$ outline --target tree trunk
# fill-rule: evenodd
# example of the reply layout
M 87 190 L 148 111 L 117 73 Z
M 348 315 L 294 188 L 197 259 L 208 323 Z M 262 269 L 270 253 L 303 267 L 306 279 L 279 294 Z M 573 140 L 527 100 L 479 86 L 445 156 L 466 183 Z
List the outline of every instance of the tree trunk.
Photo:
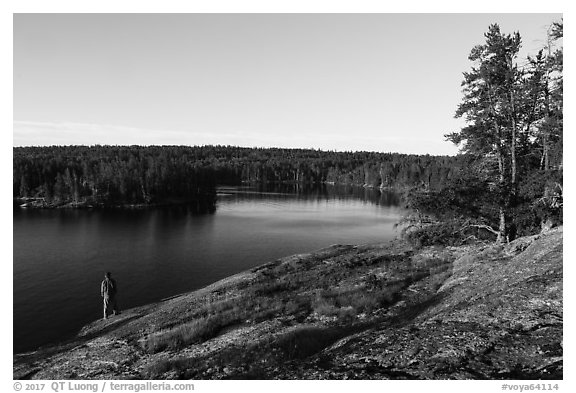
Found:
M 544 89 L 545 98 L 544 102 L 545 108 L 545 116 L 542 139 L 543 147 L 543 158 L 541 164 L 543 164 L 542 169 L 547 170 L 549 169 L 549 147 L 548 128 L 551 116 L 550 103 L 550 60 L 552 56 L 552 44 L 551 40 L 550 31 L 547 31 L 547 43 L 548 55 L 546 59 L 546 67 Z
M 540 162 L 540 168 L 544 170 L 548 170 L 549 168 L 549 154 L 548 143 L 547 132 L 545 129 L 542 133 L 542 139 L 543 149 L 542 156 Z
M 541 161 L 541 168 L 545 170 L 549 170 L 549 146 L 548 129 L 550 121 L 551 115 L 549 97 L 548 76 L 546 76 L 545 95 L 545 110 L 546 114 L 544 120 L 544 127 L 542 127 L 542 135 L 543 155 Z
M 499 228 L 497 237 L 497 241 L 498 243 L 502 243 L 506 242 L 506 225 L 505 212 L 503 207 L 501 206 L 499 209 Z
M 506 229 L 505 206 L 506 202 L 501 195 L 499 203 L 499 226 L 497 238 L 497 243 L 502 243 L 506 241 Z M 499 144 L 497 151 L 497 153 L 499 168 L 499 182 L 500 190 L 502 190 L 505 184 L 505 175 L 504 158 L 502 152 L 502 148 Z
M 514 93 L 512 92 L 510 93 L 511 107 L 512 132 L 511 135 L 511 179 L 512 189 L 515 193 L 517 167 L 516 162 L 516 136 L 517 132 L 516 127 L 516 121 L 514 99 Z

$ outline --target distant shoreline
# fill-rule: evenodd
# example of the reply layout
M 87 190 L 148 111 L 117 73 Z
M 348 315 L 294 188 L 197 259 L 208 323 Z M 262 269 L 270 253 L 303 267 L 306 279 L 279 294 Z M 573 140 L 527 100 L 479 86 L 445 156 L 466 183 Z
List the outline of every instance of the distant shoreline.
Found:
M 219 187 L 228 188 L 233 187 L 229 185 L 222 185 L 215 188 L 214 194 L 207 194 L 199 198 L 172 198 L 157 202 L 145 203 L 133 203 L 127 202 L 109 203 L 97 202 L 89 200 L 77 201 L 78 202 L 70 201 L 48 202 L 44 197 L 13 197 L 13 208 L 15 209 L 114 209 L 112 210 L 121 209 L 134 210 L 154 208 L 205 204 L 207 205 L 214 200 L 219 195 L 218 191 Z M 407 191 L 410 187 L 383 186 L 385 185 L 376 186 L 368 184 L 357 184 L 345 183 L 325 182 L 318 184 L 286 182 L 275 182 L 263 184 L 262 183 L 242 182 L 242 186 L 281 185 L 319 186 L 352 187 L 399 193 L 399 194 Z
M 48 202 L 43 198 L 13 198 L 13 209 L 46 209 L 48 210 L 57 209 L 120 209 L 135 210 L 153 208 L 171 207 L 173 206 L 204 205 L 208 206 L 215 197 L 210 198 L 191 200 L 167 201 L 152 203 L 112 203 L 108 204 L 102 203 L 96 203 L 91 201 L 71 202 Z

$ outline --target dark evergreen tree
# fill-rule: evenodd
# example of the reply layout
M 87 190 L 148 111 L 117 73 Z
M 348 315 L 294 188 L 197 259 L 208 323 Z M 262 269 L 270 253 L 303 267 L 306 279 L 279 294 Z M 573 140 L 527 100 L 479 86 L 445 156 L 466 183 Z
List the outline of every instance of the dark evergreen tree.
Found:
M 485 35 L 486 40 L 485 44 L 475 46 L 468 57 L 474 64 L 471 71 L 464 74 L 463 89 L 464 97 L 456 112 L 456 117 L 464 117 L 468 125 L 460 131 L 447 135 L 448 139 L 462 146 L 462 151 L 493 162 L 493 167 L 486 166 L 494 180 L 494 187 L 500 195 L 499 203 L 498 241 L 504 241 L 508 235 L 507 220 L 510 208 L 514 201 L 517 185 L 517 146 L 522 134 L 519 125 L 522 114 L 519 97 L 523 86 L 523 76 L 516 63 L 516 59 L 521 43 L 520 33 L 502 34 L 498 25 L 493 23 Z

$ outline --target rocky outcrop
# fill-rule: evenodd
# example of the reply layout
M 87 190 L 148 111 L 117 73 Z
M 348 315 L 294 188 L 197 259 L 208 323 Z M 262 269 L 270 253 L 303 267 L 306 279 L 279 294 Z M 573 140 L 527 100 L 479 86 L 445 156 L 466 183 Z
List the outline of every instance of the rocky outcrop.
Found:
M 469 251 L 453 263 L 451 277 L 445 281 L 434 296 L 419 305 L 409 307 L 393 319 L 384 321 L 376 327 L 349 337 L 322 352 L 318 357 L 301 366 L 298 373 L 291 374 L 298 378 L 335 378 L 478 379 L 562 379 L 562 231 L 557 231 L 553 234 L 520 239 L 506 246 L 492 246 Z
M 223 280 L 203 289 L 147 306 L 129 310 L 107 321 L 98 321 L 84 328 L 73 341 L 14 357 L 14 378 L 57 379 L 159 379 L 170 378 L 225 379 L 558 379 L 563 377 L 562 317 L 562 227 L 540 235 L 518 239 L 506 245 L 480 244 L 460 247 L 413 249 L 400 241 L 381 245 L 335 246 L 309 254 L 287 257 Z

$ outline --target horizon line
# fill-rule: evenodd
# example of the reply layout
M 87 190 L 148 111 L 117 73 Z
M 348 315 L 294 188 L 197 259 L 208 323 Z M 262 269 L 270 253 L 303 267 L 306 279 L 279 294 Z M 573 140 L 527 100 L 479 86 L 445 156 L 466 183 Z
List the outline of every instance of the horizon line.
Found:
M 457 147 L 452 147 L 453 152 L 437 153 L 419 150 L 407 152 L 401 152 L 405 149 L 414 148 L 418 139 L 420 147 L 423 143 L 437 144 L 440 151 L 448 149 L 440 147 L 441 142 L 448 143 L 447 141 L 386 135 L 384 131 L 377 137 L 365 135 L 354 132 L 351 137 L 340 135 L 311 134 L 307 137 L 293 138 L 284 134 L 276 135 L 257 131 L 229 130 L 219 133 L 207 131 L 183 130 L 164 130 L 105 124 L 62 122 L 19 121 L 13 120 L 13 147 L 85 146 L 187 146 L 191 147 L 214 146 L 225 146 L 255 149 L 283 149 L 357 153 L 363 152 L 384 153 L 393 153 L 411 155 L 454 156 L 460 154 Z M 391 145 L 389 149 L 370 149 L 375 145 Z M 136 143 L 131 142 L 138 139 L 142 140 Z M 357 146 L 342 147 L 353 144 Z

